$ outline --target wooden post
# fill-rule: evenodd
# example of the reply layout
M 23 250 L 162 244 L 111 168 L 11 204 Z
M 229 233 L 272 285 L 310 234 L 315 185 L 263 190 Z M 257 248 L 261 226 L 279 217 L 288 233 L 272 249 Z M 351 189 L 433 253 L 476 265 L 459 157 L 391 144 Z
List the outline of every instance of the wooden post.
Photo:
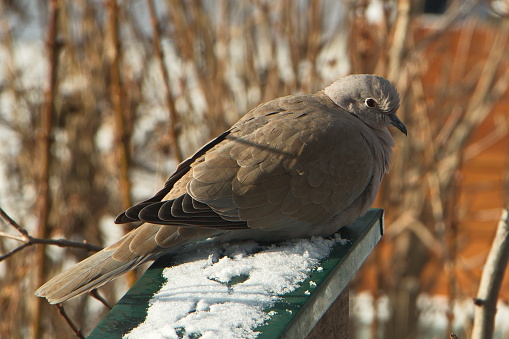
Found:
M 324 315 L 315 326 L 306 339 L 320 339 L 324 338 L 331 339 L 350 339 L 349 330 L 349 290 L 347 286 L 330 307 Z

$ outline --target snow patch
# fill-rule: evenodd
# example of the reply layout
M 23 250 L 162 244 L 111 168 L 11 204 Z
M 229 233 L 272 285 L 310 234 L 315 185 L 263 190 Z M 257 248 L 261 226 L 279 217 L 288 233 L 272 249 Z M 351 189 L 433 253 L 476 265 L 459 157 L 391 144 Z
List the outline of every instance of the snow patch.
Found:
M 261 325 L 271 316 L 267 311 L 283 294 L 294 291 L 318 266 L 320 260 L 328 256 L 334 245 L 346 243 L 338 235 L 334 239 L 315 238 L 289 241 L 276 245 L 261 245 L 253 241 L 219 244 L 212 242 L 193 245 L 186 248 L 177 256 L 175 266 L 164 269 L 163 274 L 167 281 L 150 301 L 147 318 L 144 322 L 127 334 L 124 338 L 187 338 L 191 337 L 210 338 L 257 338 L 256 328 Z

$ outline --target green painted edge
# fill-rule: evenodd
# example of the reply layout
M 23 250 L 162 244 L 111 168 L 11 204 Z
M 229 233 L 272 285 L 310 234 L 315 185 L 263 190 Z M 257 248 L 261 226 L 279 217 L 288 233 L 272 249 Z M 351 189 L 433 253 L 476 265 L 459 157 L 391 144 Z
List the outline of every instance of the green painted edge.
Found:
M 376 216 L 370 221 L 354 227 L 345 229 L 345 237 L 349 238 L 348 233 L 353 231 L 360 235 L 352 244 L 352 246 L 336 265 L 334 265 L 330 273 L 322 282 L 315 293 L 312 294 L 306 304 L 291 322 L 279 338 L 290 339 L 307 336 L 326 312 L 332 304 L 347 287 L 354 276 L 367 258 L 372 252 L 380 240 L 383 234 L 383 211 L 380 211 L 379 217 Z M 366 227 L 361 233 L 360 228 L 364 226 Z
M 258 338 L 262 339 L 277 338 L 283 335 L 285 331 L 292 325 L 300 311 L 312 300 L 313 296 L 321 292 L 322 287 L 337 265 L 347 257 L 349 252 L 355 247 L 357 242 L 383 217 L 383 209 L 370 209 L 364 216 L 357 219 L 351 226 L 343 228 L 340 232 L 342 238 L 350 240 L 346 245 L 336 245 L 329 256 L 320 263 L 321 270 L 314 270 L 298 289 L 285 295 L 272 307 L 265 311 L 274 313 L 266 323 L 255 330 L 260 332 Z M 118 302 L 106 316 L 86 338 L 90 339 L 111 338 L 121 338 L 145 320 L 150 300 L 155 293 L 159 291 L 165 280 L 162 275 L 164 268 L 172 266 L 172 254 L 161 257 L 155 261 L 122 298 Z M 311 282 L 317 283 L 315 287 L 311 286 Z M 379 230 L 383 233 L 383 224 Z M 306 291 L 312 292 L 307 296 Z
M 146 319 L 150 298 L 158 291 L 165 282 L 165 280 L 162 275 L 163 270 L 167 267 L 169 262 L 170 257 L 163 260 L 156 260 L 129 290 L 117 303 L 106 316 L 94 329 L 86 338 L 90 339 L 115 338 L 121 338 Z
M 379 209 L 370 209 L 364 216 L 357 219 L 351 226 L 343 228 L 340 232 L 342 239 L 348 239 L 348 243 L 344 245 L 336 245 L 327 258 L 323 259 L 320 264 L 321 270 L 316 269 L 311 273 L 307 279 L 303 281 L 300 287 L 293 292 L 283 295 L 279 301 L 272 307 L 264 311 L 274 313 L 268 321 L 254 330 L 260 332 L 257 339 L 268 339 L 279 338 L 286 335 L 288 331 L 298 321 L 299 315 L 313 300 L 317 296 L 325 292 L 328 286 L 327 282 L 335 274 L 342 270 L 349 257 L 362 239 L 369 233 L 373 226 L 380 225 L 379 234 L 376 240 L 376 244 L 380 239 L 383 232 L 383 210 Z M 369 254 L 364 252 L 365 256 L 361 261 L 359 265 L 349 275 L 353 276 Z M 331 299 L 327 309 L 322 310 L 322 316 L 330 305 L 334 302 L 335 298 Z M 335 291 L 336 297 L 343 291 L 341 290 Z M 309 331 L 317 323 L 315 322 L 309 326 Z M 311 282 L 317 283 L 315 287 L 311 287 Z M 306 295 L 306 291 L 312 292 Z M 301 333 L 303 337 L 307 334 Z

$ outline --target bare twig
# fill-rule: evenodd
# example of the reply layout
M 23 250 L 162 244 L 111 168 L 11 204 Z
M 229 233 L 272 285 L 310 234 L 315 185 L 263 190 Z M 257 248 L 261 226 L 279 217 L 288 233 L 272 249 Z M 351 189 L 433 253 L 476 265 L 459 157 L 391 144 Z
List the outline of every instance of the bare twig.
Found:
M 5 254 L 0 256 L 0 262 L 7 258 L 11 256 L 17 252 L 25 248 L 36 244 L 53 245 L 60 247 L 69 247 L 85 249 L 89 251 L 101 251 L 102 247 L 90 244 L 86 242 L 77 242 L 71 241 L 64 239 L 48 239 L 38 238 L 30 236 L 26 237 L 16 237 L 11 235 L 9 236 L 2 232 L 0 235 L 0 237 L 6 237 L 25 242 L 19 246 Z
M 24 236 L 27 237 L 28 237 L 28 232 L 23 228 L 15 221 L 0 207 L 0 216 L 5 220 L 12 226 L 20 233 Z
M 58 310 L 58 313 L 64 318 L 66 322 L 73 331 L 77 338 L 85 338 L 81 332 L 81 331 L 74 323 L 67 314 L 62 304 L 57 304 L 56 306 Z
M 506 268 L 509 261 L 509 210 L 507 207 L 503 212 L 497 228 L 496 234 L 484 268 L 477 296 L 474 300 L 475 308 L 474 322 L 472 335 L 472 339 L 492 338 L 494 331 L 494 325 L 498 296 Z
M 101 296 L 97 290 L 98 289 L 94 289 L 87 293 L 89 294 L 89 295 L 99 301 L 106 307 L 110 310 L 112 309 L 112 306 Z
M 61 247 L 68 247 L 81 248 L 90 251 L 98 251 L 102 249 L 102 247 L 83 242 L 76 242 L 63 239 L 49 239 L 33 237 L 29 234 L 27 230 L 22 227 L 14 220 L 0 207 L 0 216 L 22 235 L 18 236 L 4 232 L 0 232 L 0 238 L 7 238 L 23 242 L 23 244 L 0 256 L 0 261 L 2 261 L 18 252 L 19 251 L 25 248 L 36 244 L 53 245 Z
M 33 245 L 27 242 L 17 247 L 3 255 L 0 256 L 0 262 L 7 258 L 8 258 L 16 253 L 29 246 L 31 245 Z

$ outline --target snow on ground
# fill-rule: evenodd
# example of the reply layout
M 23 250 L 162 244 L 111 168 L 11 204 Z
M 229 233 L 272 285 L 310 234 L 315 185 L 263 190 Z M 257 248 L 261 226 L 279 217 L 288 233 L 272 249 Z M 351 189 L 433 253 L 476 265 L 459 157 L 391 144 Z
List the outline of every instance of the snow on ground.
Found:
M 255 329 L 271 316 L 264 311 L 275 303 L 279 296 L 293 291 L 317 268 L 319 261 L 327 256 L 334 245 L 346 242 L 338 236 L 332 240 L 317 237 L 310 239 L 288 241 L 278 245 L 261 245 L 253 241 L 220 244 L 214 243 L 204 243 L 184 249 L 179 255 L 175 266 L 165 269 L 163 274 L 167 281 L 155 295 L 150 302 L 146 320 L 124 337 L 129 338 L 177 338 L 181 337 L 220 338 L 254 338 L 258 335 Z

